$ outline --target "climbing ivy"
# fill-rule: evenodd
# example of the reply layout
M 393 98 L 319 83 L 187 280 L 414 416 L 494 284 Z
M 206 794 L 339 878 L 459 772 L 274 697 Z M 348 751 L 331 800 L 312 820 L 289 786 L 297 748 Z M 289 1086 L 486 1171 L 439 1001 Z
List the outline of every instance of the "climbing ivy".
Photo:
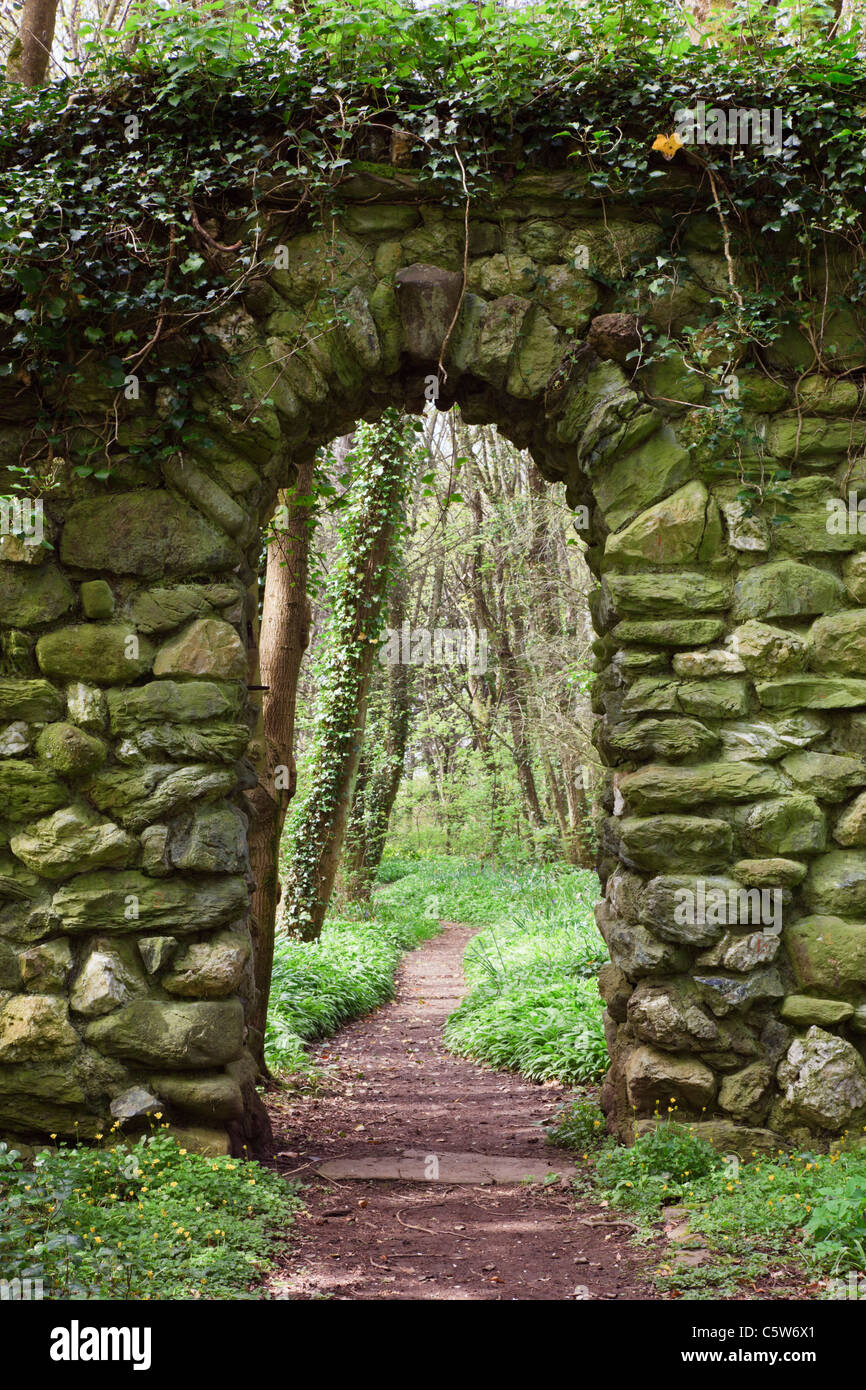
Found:
M 292 847 L 280 916 L 281 926 L 305 940 L 319 936 L 337 866 L 328 856 L 339 851 L 359 764 L 373 656 L 380 641 L 389 583 L 399 546 L 406 482 L 415 461 L 418 423 L 389 408 L 375 425 L 359 425 L 353 444 L 349 501 L 343 512 L 337 534 L 336 556 L 329 583 L 330 617 L 321 647 L 316 675 L 317 697 L 316 721 L 309 761 L 310 776 L 306 792 L 297 804 L 288 832 Z
M 840 33 L 826 5 L 779 9 L 741 1 L 700 41 L 668 6 L 649 0 L 574 5 L 548 0 L 514 12 L 486 3 L 441 4 L 419 10 L 394 0 L 356 6 L 307 0 L 300 5 L 144 9 L 113 38 L 83 35 L 85 70 L 39 92 L 7 87 L 0 92 L 0 377 L 35 390 L 42 407 L 9 481 L 50 487 L 67 465 L 84 477 L 106 478 L 119 457 L 145 469 L 205 428 L 192 402 L 201 367 L 216 353 L 212 324 L 268 270 L 274 236 L 326 221 L 341 205 L 343 180 L 352 169 L 404 164 L 439 203 L 464 208 L 537 167 L 572 169 L 577 177 L 566 197 L 652 203 L 673 241 L 695 211 L 718 217 L 733 240 L 739 284 L 717 304 L 728 349 L 720 367 L 694 361 L 718 385 L 731 366 L 766 348 L 785 322 L 802 317 L 829 239 L 847 248 L 852 259 L 838 297 L 859 306 L 864 282 L 863 217 L 866 200 L 866 84 L 855 31 Z M 785 117 L 782 148 L 707 146 L 674 154 L 669 168 L 657 139 L 700 100 L 724 106 L 780 108 Z M 124 428 L 129 375 L 169 402 L 144 430 Z M 84 422 L 104 396 L 105 428 L 95 436 Z M 782 261 L 788 268 L 784 286 L 773 273 Z M 647 276 L 677 269 L 647 264 Z

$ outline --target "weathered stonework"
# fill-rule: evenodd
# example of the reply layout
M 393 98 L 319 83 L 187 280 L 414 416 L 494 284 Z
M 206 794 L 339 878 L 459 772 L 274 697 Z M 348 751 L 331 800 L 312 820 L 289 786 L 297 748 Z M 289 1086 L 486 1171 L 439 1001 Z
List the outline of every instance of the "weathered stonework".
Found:
M 856 383 L 811 374 L 794 391 L 781 348 L 772 374 L 742 368 L 739 391 L 759 453 L 791 470 L 783 524 L 773 525 L 773 507 L 746 508 L 729 446 L 704 442 L 696 428 L 707 382 L 675 358 L 641 366 L 630 354 L 641 339 L 608 285 L 665 238 L 651 208 L 602 207 L 577 173 L 524 173 L 472 209 L 464 295 L 462 209 L 435 208 L 410 178 L 358 170 L 346 176 L 344 217 L 326 232 L 286 229 L 284 267 L 250 281 L 246 301 L 211 326 L 211 358 L 193 396 L 208 428 L 154 475 L 121 457 L 108 485 L 69 479 L 46 494 L 46 529 L 56 548 L 43 564 L 23 545 L 2 547 L 0 625 L 16 657 L 0 684 L 0 1133 L 94 1135 L 112 1118 L 142 1124 L 159 1104 L 179 1128 L 209 1125 L 214 1145 L 254 1138 L 257 1107 L 243 1004 L 251 998 L 245 792 L 255 783 L 257 717 L 254 576 L 261 528 L 297 460 L 391 404 L 420 409 L 445 345 L 438 404 L 459 403 L 468 421 L 495 422 L 590 519 L 588 560 L 601 585 L 594 598 L 596 746 L 611 771 L 602 805 L 600 873 L 607 892 L 597 916 L 613 961 L 600 975 L 612 1060 L 603 1100 L 612 1126 L 626 1139 L 671 1103 L 730 1144 L 737 1125 L 753 1144 L 809 1129 L 819 1140 L 863 1120 L 866 1109 L 866 602 L 866 539 L 828 531 L 826 502 L 840 496 L 866 441 Z M 694 279 L 640 304 L 647 322 L 700 325 L 729 283 L 720 241 L 685 238 Z M 782 926 L 677 916 L 677 890 L 700 891 L 779 893 Z M 0 394 L 0 427 L 13 434 L 27 414 L 27 392 L 15 381 Z M 144 393 L 124 407 L 131 426 L 160 406 Z

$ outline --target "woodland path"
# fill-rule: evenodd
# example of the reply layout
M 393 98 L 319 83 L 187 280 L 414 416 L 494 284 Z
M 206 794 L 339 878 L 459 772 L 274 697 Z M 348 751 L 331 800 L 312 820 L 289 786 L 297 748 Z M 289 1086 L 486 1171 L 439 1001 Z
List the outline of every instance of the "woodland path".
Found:
M 563 1101 L 563 1088 L 539 1085 L 453 1056 L 444 1049 L 440 1029 L 466 990 L 461 966 L 463 949 L 477 928 L 446 922 L 440 935 L 403 958 L 395 999 L 315 1048 L 316 1059 L 327 1069 L 327 1083 L 312 1094 L 274 1096 L 273 1117 L 280 1171 L 302 1178 L 307 1208 L 268 1287 L 269 1294 L 294 1299 L 499 1300 L 650 1299 L 654 1296 L 640 1272 L 656 1259 L 629 1246 L 630 1227 L 603 1208 L 575 1201 L 561 1178 L 529 1184 L 515 1176 L 526 1171 L 566 1173 L 574 1157 L 545 1143 L 544 1128 Z M 391 1181 L 367 1177 L 371 1163 L 394 1174 Z M 489 1182 L 492 1158 L 500 1181 Z M 423 1174 L 437 1171 L 439 1180 L 423 1180 Z

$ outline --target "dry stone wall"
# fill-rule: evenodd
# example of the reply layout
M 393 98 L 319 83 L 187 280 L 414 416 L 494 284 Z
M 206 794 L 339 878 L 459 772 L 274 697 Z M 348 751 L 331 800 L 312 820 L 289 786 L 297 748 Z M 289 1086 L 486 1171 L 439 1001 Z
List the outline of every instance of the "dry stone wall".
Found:
M 162 1112 L 197 1145 L 216 1150 L 254 1138 L 260 1120 L 247 1015 L 252 990 L 247 797 L 263 764 L 256 657 L 255 570 L 261 527 L 299 457 L 390 405 L 459 404 L 469 420 L 495 422 L 579 508 L 598 589 L 595 596 L 597 749 L 609 770 L 600 825 L 600 869 L 606 893 L 597 916 L 612 959 L 600 974 L 611 1060 L 604 1098 L 611 1125 L 626 1139 L 674 1107 L 727 1146 L 836 1135 L 866 1124 L 866 541 L 846 500 L 863 478 L 866 437 L 857 379 L 813 371 L 805 339 L 783 334 L 770 360 L 738 367 L 729 387 L 744 410 L 737 441 L 714 429 L 713 382 L 676 356 L 641 365 L 642 326 L 704 329 L 731 283 L 719 228 L 711 216 L 691 217 L 679 231 L 687 268 L 649 294 L 634 284 L 639 318 L 622 313 L 617 283 L 671 240 L 651 207 L 601 207 L 571 173 L 526 173 L 471 210 L 465 287 L 463 210 L 442 209 L 406 176 L 365 168 L 345 181 L 346 209 L 332 228 L 276 234 L 268 273 L 250 284 L 244 304 L 214 326 L 195 401 L 207 424 L 154 474 L 141 447 L 153 419 L 173 409 L 169 392 L 123 405 L 120 452 L 107 483 L 73 477 L 55 459 L 44 503 L 49 549 L 3 538 L 0 603 L 0 1131 L 20 1137 L 101 1133 Z M 17 383 L 0 395 L 0 463 L 10 468 L 28 438 L 33 389 Z M 838 320 L 836 360 L 856 369 L 865 349 L 855 320 Z M 92 372 L 84 402 L 96 422 L 117 401 Z M 769 484 L 744 493 L 744 467 L 759 464 Z

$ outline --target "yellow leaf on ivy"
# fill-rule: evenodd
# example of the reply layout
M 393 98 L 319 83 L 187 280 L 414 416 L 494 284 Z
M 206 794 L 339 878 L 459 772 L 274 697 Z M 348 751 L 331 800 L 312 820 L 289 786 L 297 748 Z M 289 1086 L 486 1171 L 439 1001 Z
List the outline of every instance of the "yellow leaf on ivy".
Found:
M 657 136 L 652 145 L 652 149 L 660 152 L 666 160 L 670 161 L 675 155 L 678 149 L 682 148 L 684 144 L 675 133 L 669 136 L 663 135 Z

